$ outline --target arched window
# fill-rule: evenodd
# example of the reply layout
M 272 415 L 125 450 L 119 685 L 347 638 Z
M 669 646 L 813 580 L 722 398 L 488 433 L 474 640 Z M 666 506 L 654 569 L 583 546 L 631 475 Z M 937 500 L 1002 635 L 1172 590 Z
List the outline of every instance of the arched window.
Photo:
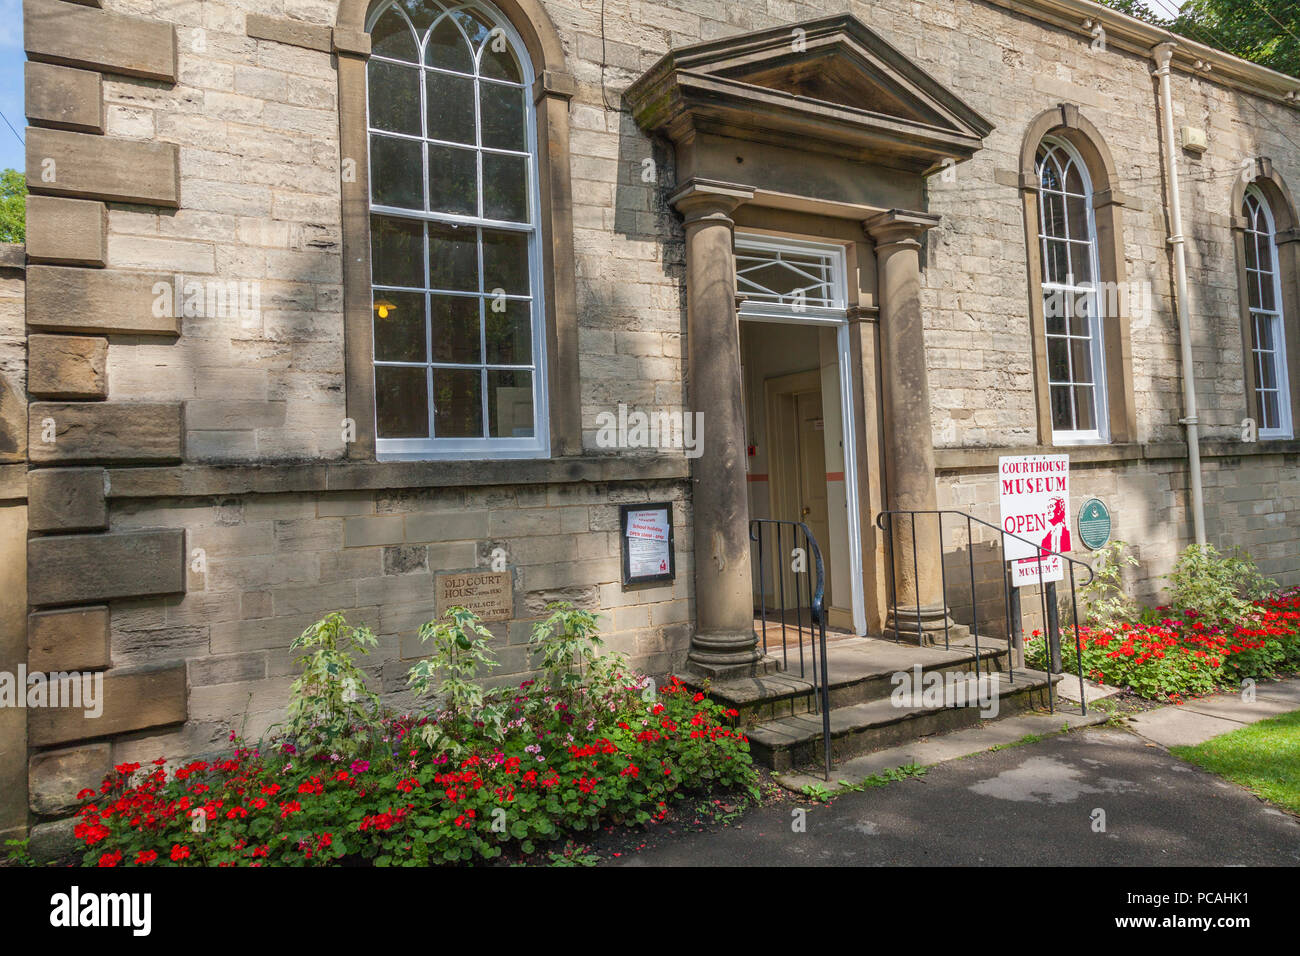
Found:
M 1240 212 L 1244 220 L 1245 282 L 1250 320 L 1251 354 L 1259 434 L 1263 438 L 1290 438 L 1292 433 L 1291 406 L 1287 368 L 1283 296 L 1278 263 L 1275 220 L 1267 199 L 1257 186 L 1252 185 L 1246 191 Z
M 367 65 L 370 239 L 376 451 L 381 458 L 529 457 L 546 455 L 549 449 L 545 382 L 545 312 L 542 296 L 537 149 L 532 87 L 534 76 L 525 47 L 510 23 L 483 4 L 441 4 L 433 0 L 391 0 L 374 8 L 367 21 L 372 50 Z
M 1087 168 L 1076 150 L 1065 140 L 1048 137 L 1040 143 L 1035 158 L 1039 195 L 1039 237 L 1041 256 L 1041 285 L 1047 354 L 1047 368 L 1053 443 L 1104 441 L 1108 439 L 1102 304 L 1092 187 Z

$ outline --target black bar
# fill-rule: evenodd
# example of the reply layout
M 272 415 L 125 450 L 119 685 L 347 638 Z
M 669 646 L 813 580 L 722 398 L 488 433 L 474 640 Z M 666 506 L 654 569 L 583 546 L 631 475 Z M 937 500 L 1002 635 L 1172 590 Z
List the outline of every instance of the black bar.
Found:
M 980 658 L 978 620 L 978 609 L 977 605 L 973 559 L 973 540 L 971 516 L 967 515 L 968 537 L 968 558 L 972 605 L 972 629 L 974 638 L 976 671 L 977 682 L 980 675 Z
M 1053 668 L 1058 672 L 1062 671 L 1060 640 L 1060 633 L 1059 610 L 1055 582 L 1047 582 L 1045 586 L 1045 597 L 1047 609 L 1047 617 L 1046 626 L 1048 637 L 1048 644 Z

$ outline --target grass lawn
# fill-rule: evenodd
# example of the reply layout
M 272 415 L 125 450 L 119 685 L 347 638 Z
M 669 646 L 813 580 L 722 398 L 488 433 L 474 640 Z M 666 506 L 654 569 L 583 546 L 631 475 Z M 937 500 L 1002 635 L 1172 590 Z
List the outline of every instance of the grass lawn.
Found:
M 1300 814 L 1300 710 L 1256 723 L 1197 745 L 1172 747 L 1170 751 L 1179 757 L 1247 788 L 1258 795 L 1295 813 Z

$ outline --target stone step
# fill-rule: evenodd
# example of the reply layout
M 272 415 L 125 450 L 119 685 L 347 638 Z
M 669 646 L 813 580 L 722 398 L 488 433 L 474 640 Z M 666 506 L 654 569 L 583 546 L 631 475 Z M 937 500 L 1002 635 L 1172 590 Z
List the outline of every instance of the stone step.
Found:
M 1017 668 L 1013 678 L 1005 672 L 996 672 L 997 713 L 985 716 L 979 706 L 936 706 L 920 701 L 874 699 L 846 706 L 835 706 L 830 712 L 832 758 L 835 763 L 922 737 L 977 726 L 984 720 L 995 719 L 1038 707 L 1048 707 L 1048 688 L 1061 680 L 1061 675 Z M 821 714 L 805 713 L 769 720 L 749 729 L 748 736 L 754 761 L 778 771 L 821 764 L 823 757 L 823 722 Z
M 874 638 L 852 638 L 833 641 L 828 647 L 828 679 L 831 708 L 844 707 L 888 697 L 894 688 L 893 675 L 920 666 L 923 672 L 969 672 L 975 670 L 976 652 L 972 645 L 954 643 L 950 648 L 926 647 Z M 740 712 L 738 724 L 750 728 L 768 720 L 810 713 L 816 710 L 815 689 L 809 664 L 806 679 L 788 671 L 747 678 L 736 678 L 709 684 L 709 694 L 716 702 Z M 1008 666 L 1006 644 L 981 640 L 978 656 L 980 673 L 1003 670 Z M 699 690 L 703 685 L 699 677 L 686 674 L 680 678 L 689 686 Z

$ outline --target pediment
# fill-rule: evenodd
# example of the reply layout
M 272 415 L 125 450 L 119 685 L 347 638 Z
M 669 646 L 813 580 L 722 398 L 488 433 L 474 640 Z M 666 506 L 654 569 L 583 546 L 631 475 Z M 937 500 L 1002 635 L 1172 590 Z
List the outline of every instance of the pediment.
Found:
M 771 143 L 785 142 L 920 171 L 936 167 L 946 159 L 961 161 L 978 150 L 993 126 L 966 103 L 854 17 L 846 14 L 680 47 L 668 53 L 630 87 L 626 95 L 642 128 L 676 139 L 690 130 L 704 130 Z

